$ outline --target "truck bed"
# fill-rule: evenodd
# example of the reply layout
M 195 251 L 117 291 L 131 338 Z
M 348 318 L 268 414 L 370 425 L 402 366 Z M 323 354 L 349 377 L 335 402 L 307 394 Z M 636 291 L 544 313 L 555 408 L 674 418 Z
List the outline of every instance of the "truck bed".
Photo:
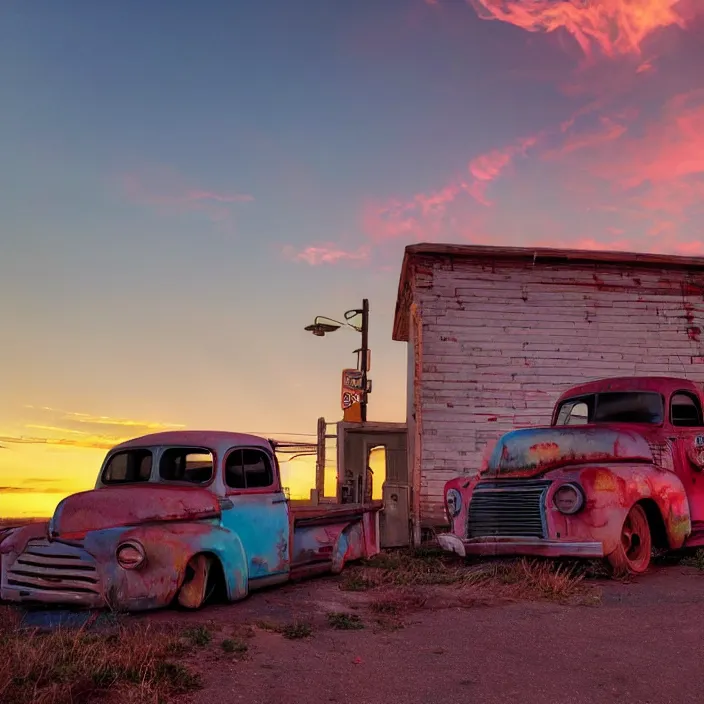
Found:
M 292 544 L 291 549 L 291 578 L 296 579 L 318 573 L 332 572 L 337 574 L 347 562 L 376 555 L 379 551 L 379 512 L 384 505 L 380 500 L 365 504 L 326 504 L 290 503 L 290 513 Z

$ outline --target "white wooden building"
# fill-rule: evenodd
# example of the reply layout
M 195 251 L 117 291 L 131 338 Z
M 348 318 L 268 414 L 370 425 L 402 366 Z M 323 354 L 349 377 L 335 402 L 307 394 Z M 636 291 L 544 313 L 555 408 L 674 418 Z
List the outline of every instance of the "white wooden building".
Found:
M 443 487 L 448 478 L 477 471 L 490 445 L 503 433 L 517 427 L 549 423 L 551 409 L 559 394 L 573 385 L 602 377 L 641 375 L 680 376 L 704 383 L 704 259 L 625 253 L 421 244 L 406 247 L 400 279 L 393 338 L 408 343 L 408 465 L 414 542 L 420 540 L 421 526 L 444 524 Z

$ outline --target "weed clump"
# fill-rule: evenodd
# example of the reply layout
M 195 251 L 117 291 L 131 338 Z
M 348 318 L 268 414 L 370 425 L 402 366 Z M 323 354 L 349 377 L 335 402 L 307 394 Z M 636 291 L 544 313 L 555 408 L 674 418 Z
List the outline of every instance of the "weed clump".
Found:
M 248 645 L 242 641 L 233 639 L 226 639 L 221 642 L 221 647 L 224 652 L 230 654 L 236 654 L 241 655 L 245 654 L 248 650 Z
M 195 627 L 186 629 L 183 633 L 184 638 L 189 641 L 193 645 L 203 647 L 208 645 L 212 639 L 212 635 L 206 626 L 202 626 Z
M 313 631 L 312 627 L 309 623 L 296 621 L 279 627 L 278 631 L 286 638 L 292 640 L 302 639 L 310 637 Z
M 364 624 L 359 615 L 340 612 L 332 612 L 327 614 L 327 619 L 330 626 L 335 629 L 340 630 L 360 630 L 364 628 Z

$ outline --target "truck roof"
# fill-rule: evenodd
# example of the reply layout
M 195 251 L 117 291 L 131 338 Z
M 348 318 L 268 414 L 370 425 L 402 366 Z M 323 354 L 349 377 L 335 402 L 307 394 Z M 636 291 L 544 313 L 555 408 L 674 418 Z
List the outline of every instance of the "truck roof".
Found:
M 676 391 L 689 391 L 699 395 L 701 391 L 699 385 L 687 379 L 674 377 L 645 376 L 641 377 L 616 377 L 599 380 L 572 387 L 560 396 L 558 404 L 567 398 L 599 392 L 640 391 L 661 393 L 667 396 Z
M 271 443 L 263 437 L 248 434 L 225 431 L 199 430 L 176 430 L 149 434 L 126 441 L 114 447 L 112 451 L 141 447 L 146 447 L 158 445 L 175 445 L 211 448 L 220 454 L 235 446 L 253 446 L 262 447 L 271 450 Z

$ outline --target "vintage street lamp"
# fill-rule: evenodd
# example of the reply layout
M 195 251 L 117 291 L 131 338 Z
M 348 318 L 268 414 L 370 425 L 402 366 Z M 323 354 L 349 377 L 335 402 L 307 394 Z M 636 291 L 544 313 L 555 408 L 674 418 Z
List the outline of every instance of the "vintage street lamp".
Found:
M 360 408 L 362 423 L 367 421 L 367 374 L 369 367 L 368 331 L 369 317 L 369 304 L 368 299 L 363 299 L 362 308 L 349 310 L 344 313 L 344 323 L 324 316 L 317 316 L 312 325 L 305 326 L 305 330 L 316 336 L 322 337 L 326 334 L 334 332 L 342 327 L 347 327 L 361 333 L 361 347 L 353 351 L 358 355 L 357 367 L 362 373 L 362 384 Z M 361 322 L 359 326 L 348 321 L 361 314 Z

